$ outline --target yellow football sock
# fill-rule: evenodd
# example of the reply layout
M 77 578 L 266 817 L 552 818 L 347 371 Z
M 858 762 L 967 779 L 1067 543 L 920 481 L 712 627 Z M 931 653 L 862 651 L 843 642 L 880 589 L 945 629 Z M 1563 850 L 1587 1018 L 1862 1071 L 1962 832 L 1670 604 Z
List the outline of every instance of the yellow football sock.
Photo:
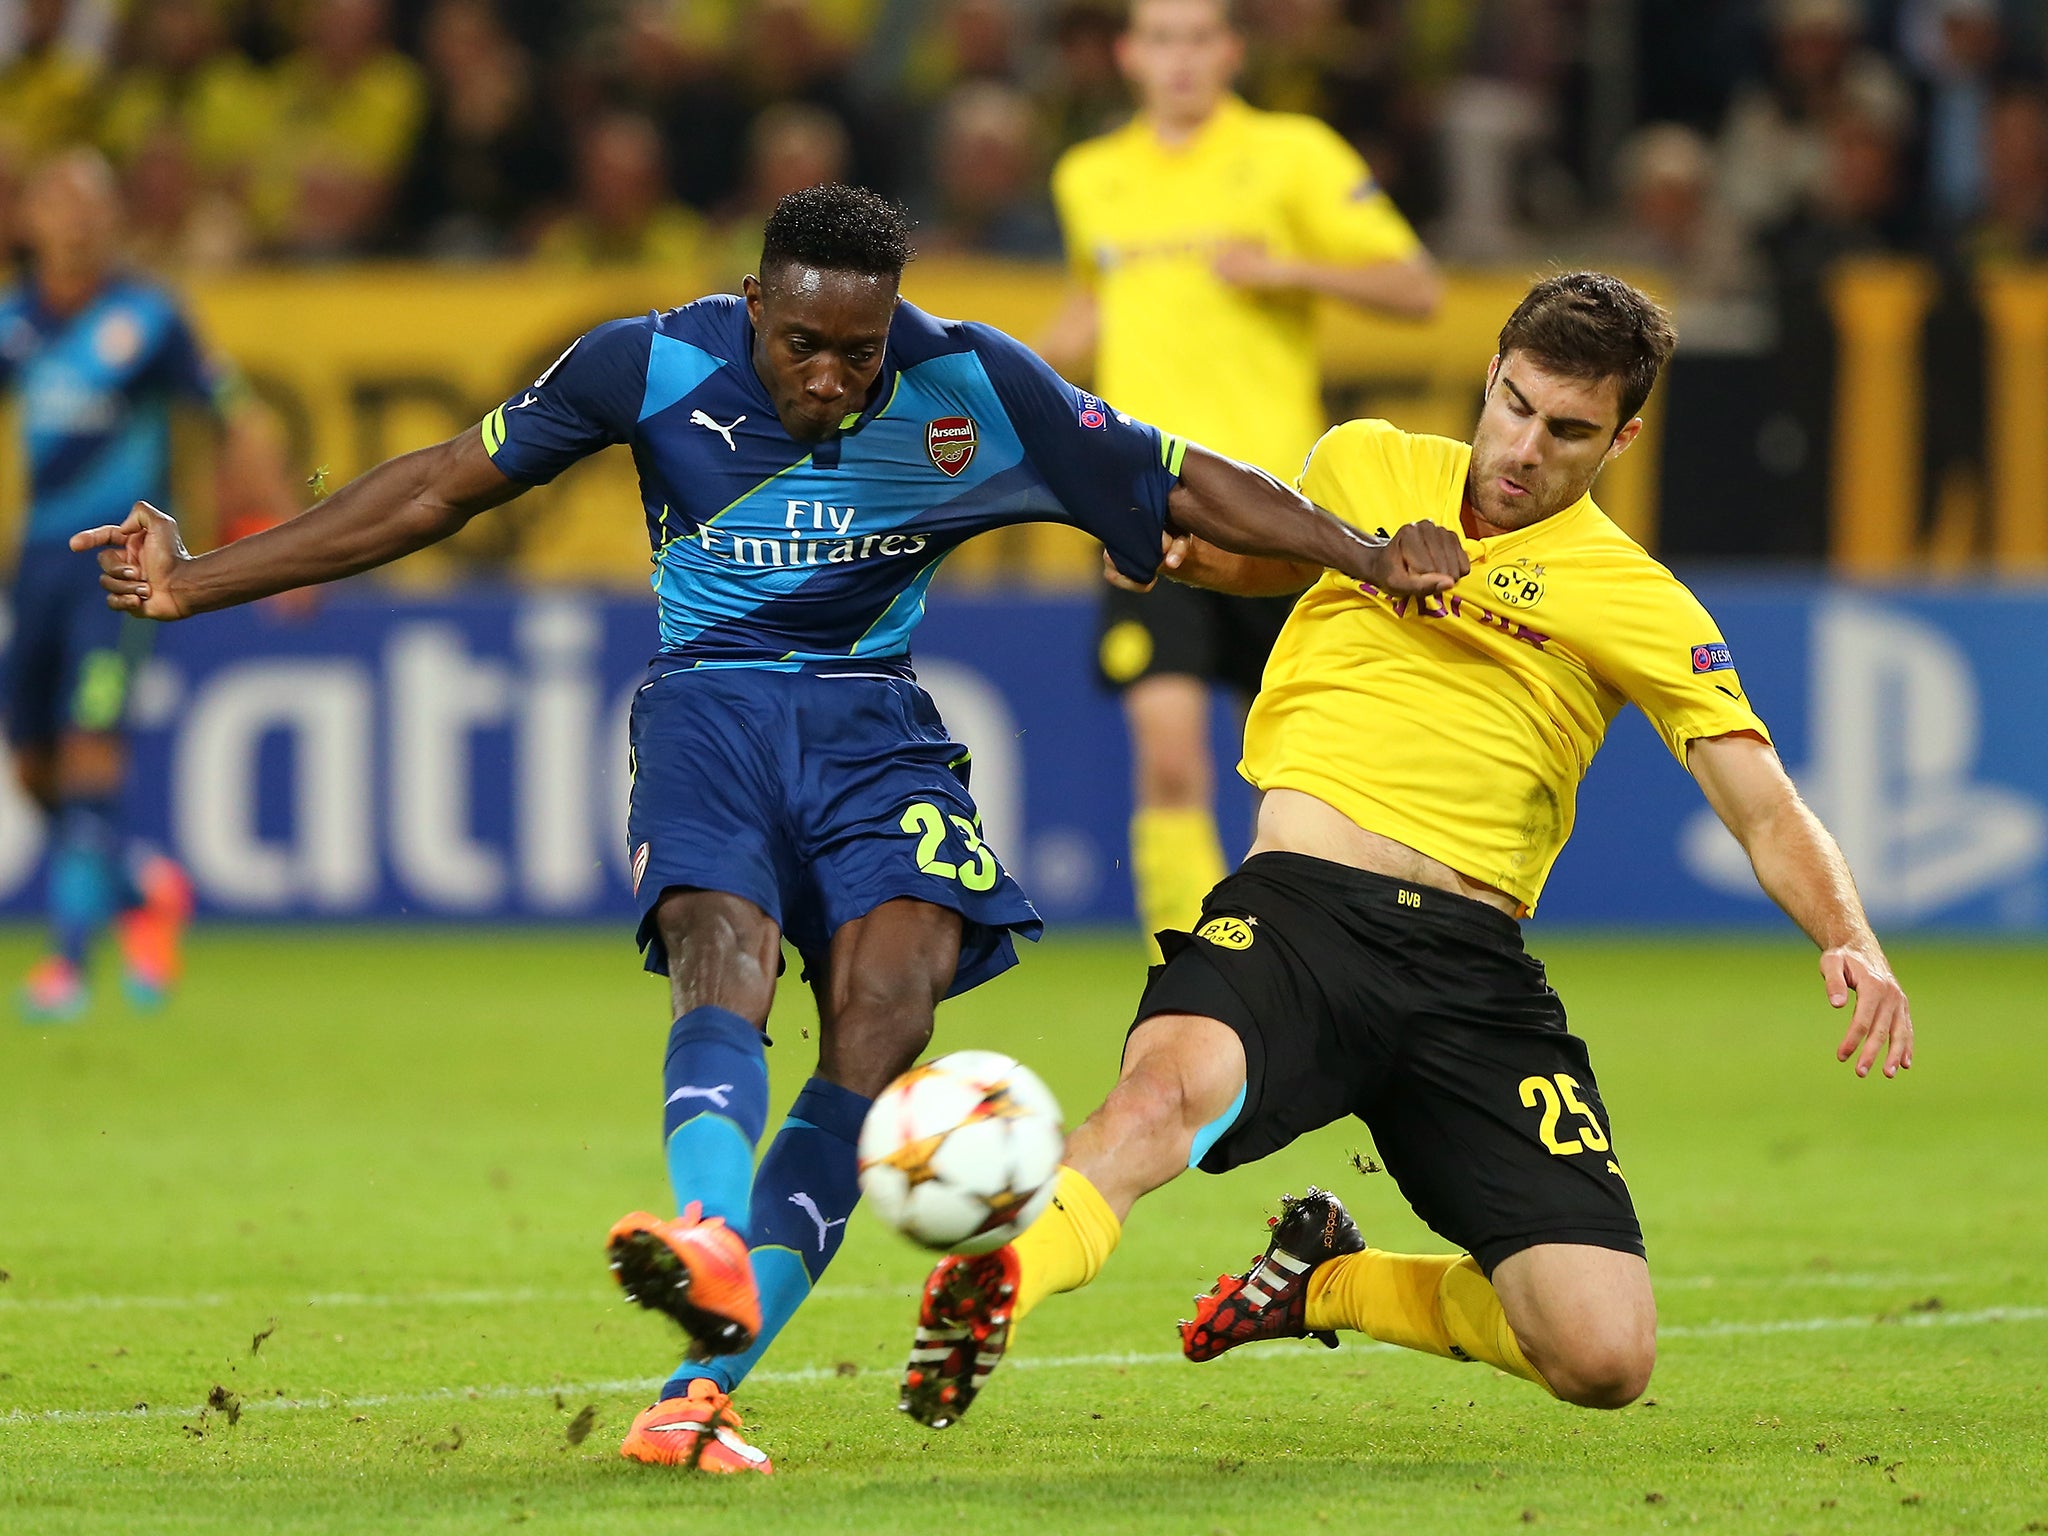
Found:
M 1094 1278 L 1120 1239 L 1122 1225 L 1094 1185 L 1072 1166 L 1062 1166 L 1051 1206 L 1011 1245 L 1021 1268 L 1013 1316 L 1021 1320 L 1047 1295 L 1081 1288 Z
M 1227 872 L 1213 815 L 1205 809 L 1141 809 L 1132 816 L 1129 827 L 1133 878 L 1139 916 L 1148 937 L 1164 929 L 1191 930 L 1198 920 L 1204 898 Z
M 1379 1341 L 1454 1359 L 1481 1361 L 1550 1390 L 1521 1349 L 1493 1288 L 1470 1255 L 1404 1255 L 1369 1249 L 1327 1261 L 1311 1274 L 1305 1316 L 1309 1330 L 1346 1329 L 1363 1332 Z

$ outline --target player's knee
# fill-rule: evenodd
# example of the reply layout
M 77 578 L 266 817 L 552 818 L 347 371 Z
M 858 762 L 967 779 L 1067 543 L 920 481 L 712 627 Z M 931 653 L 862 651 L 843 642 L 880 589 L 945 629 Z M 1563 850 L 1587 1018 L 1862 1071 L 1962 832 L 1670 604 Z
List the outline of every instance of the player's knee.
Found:
M 1123 1130 L 1154 1143 L 1175 1143 L 1184 1157 L 1195 1135 L 1222 1113 L 1245 1083 L 1245 1060 L 1241 1043 L 1227 1025 L 1207 1017 L 1161 1014 L 1143 1021 L 1130 1037 L 1120 1079 L 1105 1108 L 1115 1110 Z
M 1620 1409 L 1636 1401 L 1647 1389 L 1654 1363 L 1654 1341 L 1616 1330 L 1584 1339 L 1541 1363 L 1545 1380 L 1558 1397 L 1577 1406 L 1598 1409 Z
M 103 795 L 118 791 L 123 780 L 126 760 L 125 744 L 113 733 L 76 731 L 65 734 L 58 746 L 56 770 L 59 794 L 84 795 Z
M 1196 1134 L 1214 1113 L 1206 1113 L 1186 1075 L 1163 1063 L 1153 1061 L 1126 1075 L 1118 1084 L 1109 1103 L 1119 1124 L 1118 1133 L 1132 1141 L 1173 1149 L 1184 1160 Z
M 1176 810 L 1206 808 L 1210 801 L 1211 785 L 1206 762 L 1177 753 L 1156 755 L 1140 763 L 1138 774 L 1137 797 L 1142 808 Z
M 655 909 L 655 925 L 668 955 L 672 981 L 695 1002 L 714 1004 L 748 1016 L 764 1017 L 773 995 L 779 951 L 779 931 L 773 920 L 745 900 L 709 891 L 676 889 L 666 892 Z

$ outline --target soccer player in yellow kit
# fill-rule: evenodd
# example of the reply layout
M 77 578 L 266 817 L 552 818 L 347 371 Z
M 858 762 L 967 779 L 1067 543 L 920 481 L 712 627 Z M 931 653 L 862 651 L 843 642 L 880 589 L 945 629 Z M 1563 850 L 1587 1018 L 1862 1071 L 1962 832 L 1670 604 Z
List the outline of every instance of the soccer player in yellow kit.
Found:
M 1209 895 L 1193 933 L 1167 933 L 1109 1098 L 1070 1138 L 1053 1207 L 1014 1243 L 985 1257 L 945 1259 L 928 1282 L 901 1406 L 934 1427 L 956 1420 L 1002 1355 L 1013 1322 L 1045 1297 L 1094 1278 L 1136 1200 L 1192 1166 L 1217 1173 L 1272 1153 L 1312 1129 L 1355 1114 L 1416 1212 L 1463 1253 L 1402 1256 L 1367 1247 L 1342 1205 L 1324 1191 L 1286 1202 L 1264 1257 L 1202 1299 L 1181 1337 L 1188 1358 L 1205 1361 L 1243 1342 L 1350 1330 L 1457 1360 L 1483 1360 L 1584 1407 L 1623 1407 L 1645 1390 L 1654 1358 L 1655 1311 L 1643 1240 L 1589 1057 L 1519 931 L 1572 827 L 1578 782 L 1623 704 L 1640 707 L 1748 854 L 1761 886 L 1816 943 L 1830 1004 L 1856 1003 L 1836 1056 L 1889 1077 L 1912 1064 L 1913 1024 L 1836 843 L 1799 797 L 1748 702 L 1719 628 L 1689 591 L 1606 518 L 1589 496 L 1597 471 L 1635 439 L 1641 406 L 1676 339 L 1662 310 L 1623 281 L 1574 272 L 1537 283 L 1504 326 L 1471 446 L 1356 420 L 1326 435 L 1302 472 L 1308 497 L 1361 528 L 1427 519 L 1459 534 L 1470 568 L 1443 597 L 1402 598 L 1330 573 L 1183 544 L 1168 557 L 1181 579 L 1241 593 L 1311 587 L 1286 624 L 1247 724 L 1242 772 L 1264 792 L 1253 853 Z
M 1069 150 L 1054 171 L 1053 188 L 1073 271 L 1074 289 L 1041 348 L 1056 368 L 1079 373 L 1093 360 L 1093 387 L 1124 409 L 1290 482 L 1326 424 L 1315 355 L 1314 304 L 1319 293 L 1390 314 L 1420 318 L 1433 312 L 1441 285 L 1431 260 L 1359 155 L 1329 126 L 1309 116 L 1254 110 L 1229 90 L 1245 53 L 1227 0 L 1133 0 L 1117 56 L 1140 106 L 1130 125 Z M 1134 755 L 1133 878 L 1145 931 L 1186 927 L 1225 868 L 1214 819 L 1209 720 L 1210 682 L 1252 694 L 1292 596 L 1244 598 L 1171 585 L 1146 595 L 1114 591 L 1105 600 L 1098 656 L 1102 680 L 1121 691 Z

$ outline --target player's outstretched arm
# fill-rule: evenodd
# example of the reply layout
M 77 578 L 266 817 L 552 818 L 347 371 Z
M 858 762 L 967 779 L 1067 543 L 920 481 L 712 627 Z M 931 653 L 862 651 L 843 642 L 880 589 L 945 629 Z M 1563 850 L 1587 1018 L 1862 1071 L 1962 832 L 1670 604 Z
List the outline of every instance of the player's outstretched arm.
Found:
M 1855 1008 L 1836 1055 L 1841 1062 L 1856 1057 L 1856 1075 L 1865 1076 L 1881 1059 L 1886 1078 L 1912 1065 L 1914 1036 L 1909 1004 L 1871 929 L 1846 862 L 1836 842 L 1798 794 L 1773 748 L 1754 734 L 1738 733 L 1694 741 L 1687 764 L 1713 809 L 1742 845 L 1763 889 L 1822 949 L 1820 965 L 1832 1007 L 1843 1008 L 1855 993 Z
M 450 537 L 478 514 L 512 499 L 527 487 L 500 472 L 487 455 L 479 433 L 473 429 L 443 443 L 394 458 L 361 475 L 326 500 L 282 524 L 196 557 L 186 553 L 174 518 L 140 502 L 123 523 L 81 531 L 69 541 L 74 551 L 97 550 L 109 607 L 155 619 L 172 620 L 358 574 Z
M 1264 472 L 1190 444 L 1168 506 L 1169 534 L 1193 536 L 1194 543 L 1169 544 L 1164 573 L 1188 583 L 1250 594 L 1301 591 L 1328 568 L 1396 594 L 1432 595 L 1447 592 L 1471 567 L 1456 533 L 1431 523 L 1402 526 L 1391 540 L 1364 535 Z M 1250 559 L 1216 560 L 1216 552 Z

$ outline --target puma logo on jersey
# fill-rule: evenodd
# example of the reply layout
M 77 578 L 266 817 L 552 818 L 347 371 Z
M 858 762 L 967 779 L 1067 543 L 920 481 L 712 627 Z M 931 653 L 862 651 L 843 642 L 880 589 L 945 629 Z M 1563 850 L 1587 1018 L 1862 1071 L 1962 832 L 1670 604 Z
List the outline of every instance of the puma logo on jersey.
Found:
M 508 410 L 516 410 L 530 405 L 538 399 L 537 393 L 529 390 L 523 399 L 507 407 Z
M 736 443 L 732 435 L 734 429 L 748 419 L 744 414 L 729 424 L 720 424 L 702 410 L 693 410 L 690 419 L 691 424 L 701 426 L 717 434 L 724 439 L 729 450 L 736 451 Z
M 821 1253 L 825 1251 L 831 1227 L 845 1225 L 846 1218 L 826 1220 L 810 1194 L 800 1191 L 788 1197 L 790 1203 L 797 1206 L 812 1219 L 818 1230 L 818 1246 Z

